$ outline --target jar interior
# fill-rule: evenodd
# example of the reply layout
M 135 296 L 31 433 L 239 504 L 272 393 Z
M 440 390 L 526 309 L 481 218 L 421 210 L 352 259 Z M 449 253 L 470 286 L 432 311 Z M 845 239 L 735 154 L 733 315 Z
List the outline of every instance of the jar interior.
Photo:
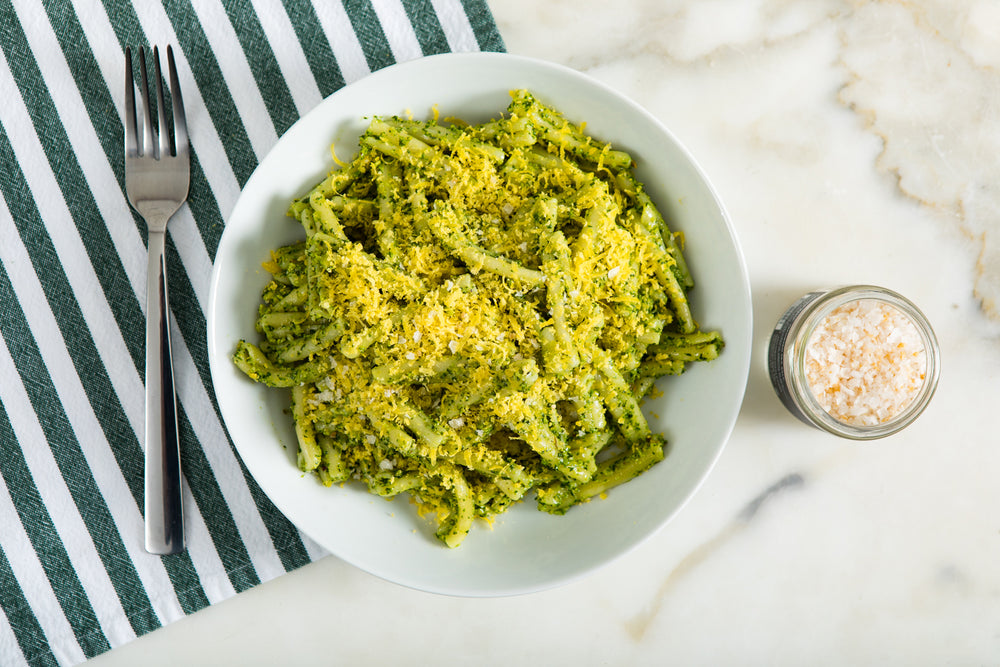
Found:
M 793 388 L 810 420 L 823 429 L 849 438 L 862 439 L 881 437 L 900 430 L 915 419 L 929 400 L 936 385 L 938 347 L 929 324 L 917 308 L 898 295 L 875 288 L 833 291 L 808 314 L 791 345 L 787 361 Z

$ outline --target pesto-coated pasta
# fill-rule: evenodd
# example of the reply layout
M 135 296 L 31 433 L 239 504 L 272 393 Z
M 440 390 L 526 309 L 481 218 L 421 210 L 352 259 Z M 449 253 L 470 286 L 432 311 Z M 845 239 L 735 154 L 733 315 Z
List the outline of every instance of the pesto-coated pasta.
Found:
M 328 486 L 358 479 L 377 495 L 411 494 L 421 509 L 437 515 L 439 538 L 449 547 L 459 546 L 477 517 L 489 519 L 533 493 L 539 509 L 558 515 L 635 477 L 664 458 L 664 436 L 652 431 L 639 406 L 660 375 L 682 373 L 688 363 L 714 360 L 724 347 L 721 335 L 699 330 L 686 296 L 694 284 L 677 237 L 633 174 L 631 156 L 597 140 L 525 91 L 517 90 L 503 116 L 481 125 L 375 117 L 360 140 L 358 155 L 291 204 L 288 214 L 304 227 L 304 240 L 275 250 L 264 266 L 273 277 L 263 292 L 257 320 L 258 342 L 240 341 L 232 358 L 256 382 L 289 389 L 300 467 Z

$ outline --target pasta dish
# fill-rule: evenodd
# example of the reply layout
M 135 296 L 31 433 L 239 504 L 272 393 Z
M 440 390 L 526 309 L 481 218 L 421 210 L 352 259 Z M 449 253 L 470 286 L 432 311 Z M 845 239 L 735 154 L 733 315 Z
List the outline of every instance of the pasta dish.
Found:
M 634 175 L 632 156 L 598 140 L 526 91 L 516 90 L 504 115 L 476 126 L 455 120 L 373 117 L 360 139 L 358 153 L 289 206 L 289 214 L 304 228 L 305 240 L 274 250 L 264 265 L 272 277 L 262 295 L 256 323 L 257 341 L 239 341 L 234 363 L 254 381 L 289 390 L 301 471 L 315 473 L 325 486 L 356 480 L 381 497 L 409 493 L 420 511 L 437 519 L 437 535 L 449 548 L 460 545 L 476 518 L 490 519 L 532 494 L 539 510 L 558 515 L 633 478 L 664 458 L 665 437 L 651 430 L 639 404 L 660 376 L 681 374 L 689 363 L 716 359 L 724 344 L 718 332 L 700 330 L 686 296 L 694 284 L 682 251 L 683 244 Z

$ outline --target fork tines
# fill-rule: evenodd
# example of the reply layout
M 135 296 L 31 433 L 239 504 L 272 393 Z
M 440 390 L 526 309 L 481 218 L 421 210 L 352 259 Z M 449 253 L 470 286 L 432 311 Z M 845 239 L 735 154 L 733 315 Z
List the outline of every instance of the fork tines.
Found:
M 149 92 L 150 88 L 146 62 L 146 47 L 139 46 L 138 51 L 139 68 L 141 79 L 140 86 L 141 112 L 136 114 L 132 47 L 126 47 L 125 134 L 126 157 L 146 156 L 154 159 L 187 155 L 189 148 L 186 121 L 172 48 L 168 45 L 166 50 L 173 128 L 172 137 L 167 117 L 158 47 L 153 46 L 152 57 L 155 70 L 156 94 L 156 109 L 151 106 Z M 154 137 L 154 124 L 158 128 Z M 138 138 L 142 133 L 142 143 Z

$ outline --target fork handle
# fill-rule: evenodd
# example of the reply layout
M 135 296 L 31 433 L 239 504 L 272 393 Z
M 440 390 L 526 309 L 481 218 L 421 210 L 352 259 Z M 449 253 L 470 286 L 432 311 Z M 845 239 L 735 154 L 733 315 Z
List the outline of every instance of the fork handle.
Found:
M 148 263 L 146 337 L 146 359 L 145 482 L 145 547 L 148 552 L 156 554 L 170 554 L 182 552 L 185 548 L 180 457 L 174 380 L 171 356 L 169 314 L 165 257 L 165 232 L 150 230 L 148 236 Z

